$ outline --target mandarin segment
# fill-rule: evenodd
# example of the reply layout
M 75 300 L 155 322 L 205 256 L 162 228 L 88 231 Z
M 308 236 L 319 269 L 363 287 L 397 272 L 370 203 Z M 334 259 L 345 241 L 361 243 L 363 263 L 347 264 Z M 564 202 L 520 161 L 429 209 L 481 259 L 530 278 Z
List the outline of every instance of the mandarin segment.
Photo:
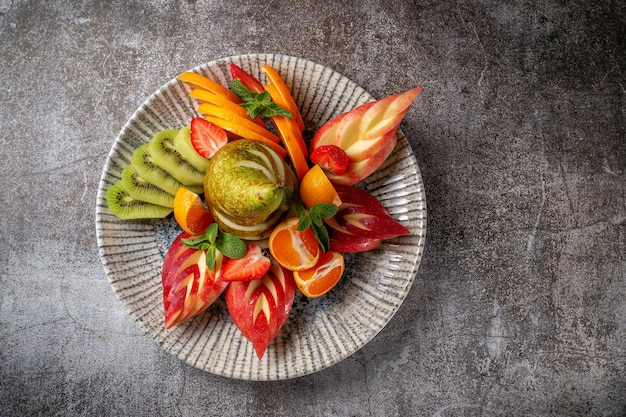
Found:
M 342 202 L 340 196 L 322 168 L 316 164 L 305 174 L 301 181 L 299 192 L 300 198 L 305 207 L 309 209 L 314 205 L 320 203 L 330 203 L 339 207 Z
M 174 197 L 174 216 L 178 224 L 183 230 L 191 235 L 198 235 L 204 233 L 207 227 L 213 222 L 213 218 L 208 208 L 197 194 L 181 186 Z
M 299 218 L 288 218 L 277 225 L 269 236 L 269 249 L 274 259 L 284 267 L 292 271 L 297 271 L 307 269 L 313 267 L 318 261 L 320 254 L 320 248 L 317 240 L 311 228 L 301 231 L 297 230 Z
M 344 256 L 341 253 L 333 251 L 328 251 L 319 257 L 318 262 L 311 268 L 300 271 L 294 271 L 294 279 L 299 290 L 308 298 L 316 298 L 325 294 L 337 285 L 343 275 L 345 268 Z

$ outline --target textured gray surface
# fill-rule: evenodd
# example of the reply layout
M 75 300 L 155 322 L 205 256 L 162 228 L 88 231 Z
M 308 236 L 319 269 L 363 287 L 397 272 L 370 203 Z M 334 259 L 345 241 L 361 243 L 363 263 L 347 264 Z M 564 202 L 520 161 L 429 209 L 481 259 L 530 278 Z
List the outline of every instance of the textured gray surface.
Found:
M 622 2 L 379 1 L 366 3 L 301 1 L 256 3 L 210 1 L 80 2 L 0 0 L 0 197 L 0 415 L 265 416 L 376 416 L 625 415 L 626 411 L 626 145 L 625 122 L 626 10 Z M 123 124 L 146 97 L 180 72 L 217 58 L 251 52 L 272 52 L 304 57 L 336 69 L 379 97 L 423 84 L 425 91 L 401 125 L 416 154 L 425 181 L 429 208 L 428 238 L 424 259 L 410 294 L 392 321 L 374 340 L 350 358 L 320 373 L 284 382 L 254 383 L 225 379 L 192 368 L 160 349 L 125 313 L 108 284 L 97 251 L 94 222 L 96 188 L 107 153 Z

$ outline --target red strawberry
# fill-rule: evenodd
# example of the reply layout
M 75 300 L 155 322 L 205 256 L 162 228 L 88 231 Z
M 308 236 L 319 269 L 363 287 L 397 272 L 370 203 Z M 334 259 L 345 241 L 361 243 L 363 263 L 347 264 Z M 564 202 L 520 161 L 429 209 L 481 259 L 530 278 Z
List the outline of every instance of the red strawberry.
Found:
M 231 75 L 233 79 L 237 79 L 249 90 L 254 93 L 261 93 L 265 91 L 263 86 L 257 79 L 252 76 L 247 72 L 240 67 L 233 63 L 231 63 L 230 68 Z
M 227 134 L 225 130 L 201 117 L 194 117 L 191 121 L 191 141 L 192 145 L 198 154 L 205 158 L 210 158 L 214 155 L 216 151 L 228 142 Z
M 345 151 L 337 145 L 324 145 L 316 148 L 312 153 L 310 157 L 311 161 L 326 170 L 337 175 L 343 175 L 347 170 L 349 163 L 348 157 Z
M 251 281 L 262 277 L 268 272 L 271 263 L 269 257 L 266 256 L 259 245 L 250 243 L 247 247 L 246 253 L 244 257 L 239 259 L 228 259 L 222 266 L 221 271 L 223 280 L 227 282 L 238 281 Z

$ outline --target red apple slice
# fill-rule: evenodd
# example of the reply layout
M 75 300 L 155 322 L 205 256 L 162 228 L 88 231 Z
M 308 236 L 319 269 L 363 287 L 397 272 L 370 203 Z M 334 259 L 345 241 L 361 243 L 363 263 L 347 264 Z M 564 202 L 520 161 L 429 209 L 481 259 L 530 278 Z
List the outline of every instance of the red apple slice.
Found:
M 337 130 L 339 126 L 339 123 L 347 113 L 343 113 L 327 121 L 316 133 L 313 138 L 311 142 L 310 149 L 310 155 L 313 151 L 313 150 L 321 146 L 330 145 L 334 145 Z
M 276 261 L 272 261 L 269 271 L 262 278 L 251 281 L 233 281 L 228 287 L 225 293 L 226 304 L 232 320 L 242 333 L 253 345 L 258 358 L 262 358 L 269 344 L 278 334 L 290 313 L 295 294 L 295 282 L 292 273 L 279 265 Z
M 333 183 L 338 184 L 353 185 L 374 172 L 385 160 L 391 153 L 397 141 L 396 132 L 400 124 L 414 101 L 423 89 L 419 87 L 401 93 L 389 96 L 377 101 L 363 104 L 347 112 L 335 117 L 321 127 L 311 142 L 311 154 L 319 146 L 333 144 L 343 149 L 348 156 L 350 163 L 345 173 L 340 175 L 330 173 L 329 177 Z
M 361 139 L 360 128 L 363 117 L 370 108 L 373 107 L 376 102 L 370 102 L 359 106 L 345 114 L 345 116 L 336 124 L 338 125 L 335 132 L 334 144 L 347 151 L 353 144 Z
M 328 177 L 333 184 L 348 185 L 354 185 L 377 170 L 392 152 L 397 142 L 396 130 L 388 133 L 376 148 L 376 152 L 372 152 L 370 148 L 361 151 L 370 157 L 368 158 L 350 162 L 346 171 L 341 175 L 336 175 L 331 173 L 327 173 Z
M 395 140 L 396 130 L 393 130 L 384 135 L 376 137 L 372 139 L 362 139 L 355 142 L 348 148 L 345 151 L 350 162 L 358 162 L 376 156 L 377 160 L 380 156 L 379 153 L 385 151 L 391 144 L 388 142 L 393 141 L 395 147 Z M 389 155 L 385 155 L 386 158 Z
M 222 280 L 219 270 L 222 260 L 222 254 L 218 255 L 215 271 L 210 270 L 206 264 L 206 256 L 205 251 L 189 248 L 182 243 L 182 238 L 190 238 L 189 234 L 183 232 L 174 240 L 165 257 L 162 273 L 163 298 L 165 314 L 165 328 L 168 329 L 186 320 L 199 314 L 208 308 L 221 294 L 228 284 Z
M 376 102 L 363 116 L 359 132 L 360 137 L 367 139 L 383 135 L 394 129 L 397 129 L 401 121 L 410 108 L 410 107 L 422 90 L 420 86 L 419 88 L 414 88 L 405 92 L 389 96 Z

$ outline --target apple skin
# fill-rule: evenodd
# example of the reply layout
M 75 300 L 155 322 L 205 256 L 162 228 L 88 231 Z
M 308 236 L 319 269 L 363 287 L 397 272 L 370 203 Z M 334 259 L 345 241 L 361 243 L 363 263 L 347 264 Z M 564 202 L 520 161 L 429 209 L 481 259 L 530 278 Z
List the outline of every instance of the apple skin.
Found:
M 293 273 L 280 265 L 273 259 L 270 268 L 266 274 L 259 279 L 248 281 L 235 281 L 230 283 L 225 292 L 225 299 L 228 311 L 233 321 L 242 333 L 253 345 L 258 358 L 262 358 L 270 342 L 277 336 L 288 317 L 294 301 L 296 285 L 293 277 Z
M 329 250 L 344 253 L 351 253 L 366 252 L 374 249 L 380 246 L 382 242 L 382 239 L 377 239 L 357 237 L 345 234 L 336 233 L 331 235 L 329 243 Z
M 324 220 L 328 228 L 331 249 L 340 252 L 362 252 L 378 247 L 382 240 L 410 234 L 409 230 L 394 219 L 377 199 L 367 192 L 352 186 L 335 185 L 336 190 L 342 200 L 342 204 L 334 217 Z
M 184 232 L 178 235 L 169 249 L 164 260 L 162 271 L 163 301 L 165 316 L 165 328 L 168 329 L 203 312 L 219 297 L 229 284 L 222 280 L 220 270 L 223 257 L 219 253 L 214 272 L 206 267 L 206 252 L 184 246 L 182 238 L 189 238 L 194 237 Z
M 377 170 L 388 157 L 396 146 L 397 140 L 396 131 L 394 130 L 379 139 L 366 150 L 361 152 L 370 156 L 356 160 L 351 160 L 349 154 L 348 157 L 350 161 L 347 170 L 342 175 L 338 175 L 327 172 L 327 176 L 332 183 L 336 185 L 345 185 L 350 186 L 359 182 Z
M 345 173 L 341 175 L 327 173 L 333 184 L 354 185 L 377 170 L 392 152 L 397 142 L 396 131 L 412 104 L 422 91 L 422 87 L 417 87 L 398 94 L 391 95 L 380 100 L 363 104 L 349 111 L 334 117 L 324 124 L 313 137 L 310 148 L 310 153 L 320 146 L 333 144 L 343 149 L 346 153 L 350 162 Z

